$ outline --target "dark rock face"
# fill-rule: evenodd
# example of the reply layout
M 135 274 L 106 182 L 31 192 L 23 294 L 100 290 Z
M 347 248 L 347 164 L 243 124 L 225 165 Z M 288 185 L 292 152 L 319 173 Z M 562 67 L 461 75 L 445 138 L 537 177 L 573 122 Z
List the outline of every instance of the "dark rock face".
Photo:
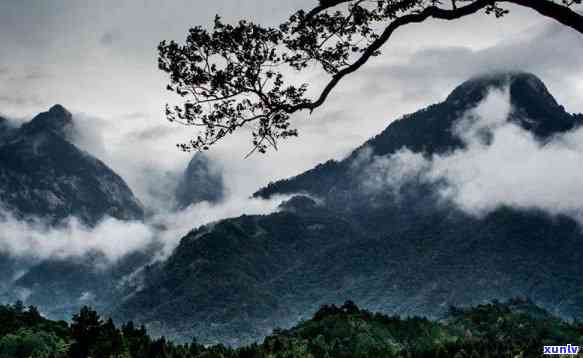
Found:
M 125 220 L 137 220 L 143 218 L 143 208 L 123 179 L 99 160 L 78 148 L 68 140 L 74 129 L 73 116 L 60 105 L 56 105 L 47 112 L 42 113 L 12 132 L 0 144 L 0 202 L 18 217 L 25 218 L 31 216 L 42 217 L 55 224 L 68 217 L 75 216 L 88 225 L 93 225 L 106 215 Z
M 312 314 L 321 304 L 342 302 L 349 299 L 371 310 L 410 315 L 440 316 L 451 305 L 470 305 L 492 300 L 523 296 L 564 317 L 583 319 L 583 253 L 580 249 L 583 235 L 577 223 L 569 217 L 552 217 L 535 210 L 521 210 L 502 207 L 481 218 L 470 216 L 452 205 L 440 201 L 434 187 L 413 182 L 404 187 L 398 197 L 387 191 L 374 198 L 359 194 L 358 179 L 354 174 L 354 165 L 365 145 L 375 155 L 393 154 L 403 147 L 426 154 L 443 153 L 465 146 L 450 130 L 460 114 L 479 103 L 491 88 L 509 86 L 513 111 L 509 120 L 515 121 L 542 141 L 554 134 L 571 130 L 581 124 L 581 117 L 570 115 L 557 104 L 540 80 L 531 74 L 511 73 L 475 78 L 461 85 L 444 101 L 391 123 L 388 128 L 342 161 L 329 161 L 291 179 L 279 181 L 257 192 L 256 196 L 266 198 L 276 194 L 307 193 L 282 204 L 280 212 L 264 216 L 244 216 L 203 227 L 188 234 L 168 260 L 152 267 L 145 278 L 144 287 L 116 309 L 117 316 L 146 323 L 152 331 L 185 340 L 194 335 L 206 342 L 244 343 L 265 335 L 274 327 L 288 326 Z M 324 204 L 317 204 L 311 197 L 319 198 Z
M 203 201 L 207 201 L 211 203 L 215 203 L 223 199 L 224 195 L 224 184 L 222 174 L 219 169 L 214 167 L 208 157 L 204 154 L 199 152 L 195 154 L 189 163 L 177 188 L 175 195 L 179 208 L 183 209 L 189 206 Z

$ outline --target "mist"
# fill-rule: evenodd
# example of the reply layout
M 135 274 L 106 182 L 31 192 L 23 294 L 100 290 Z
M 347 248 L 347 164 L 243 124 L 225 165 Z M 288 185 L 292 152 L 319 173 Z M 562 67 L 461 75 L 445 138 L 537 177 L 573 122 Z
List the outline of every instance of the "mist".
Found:
M 454 204 L 463 211 L 473 216 L 482 217 L 501 207 L 529 210 L 540 210 L 552 215 L 568 215 L 583 224 L 583 173 L 580 169 L 583 164 L 583 127 L 557 135 L 543 143 L 517 124 L 507 120 L 512 111 L 508 89 L 491 91 L 479 105 L 460 116 L 451 130 L 465 143 L 465 148 L 441 155 L 425 156 L 405 148 L 390 156 L 373 156 L 370 150 L 362 152 L 360 161 L 369 161 L 363 173 L 363 188 L 368 191 L 391 190 L 398 193 L 403 184 L 413 179 L 436 185 L 441 199 Z
M 448 185 L 440 192 L 443 197 L 452 201 L 464 210 L 474 215 L 484 215 L 502 206 L 507 206 L 520 209 L 540 209 L 552 215 L 569 215 L 583 223 L 583 218 L 581 214 L 583 193 L 583 173 L 580 169 L 583 164 L 583 129 L 577 129 L 554 137 L 544 143 L 535 138 L 533 134 L 516 124 L 506 120 L 512 111 L 508 90 L 492 92 L 483 103 L 460 120 L 455 130 L 458 135 L 467 145 L 467 149 L 454 152 L 450 155 L 434 157 L 428 176 L 430 180 L 445 179 Z M 484 133 L 490 133 L 491 141 L 484 141 Z
M 169 214 L 159 214 L 152 218 L 151 224 L 164 229 L 160 231 L 159 239 L 164 245 L 163 250 L 159 252 L 158 259 L 164 259 L 171 254 L 174 249 L 179 243 L 180 239 L 193 230 L 203 225 L 214 223 L 223 219 L 237 217 L 243 215 L 266 215 L 277 211 L 280 204 L 289 198 L 289 196 L 276 196 L 269 200 L 231 196 L 226 200 L 217 204 L 212 204 L 205 201 L 194 204 L 183 210 L 174 212 Z
M 5 210 L 0 211 L 0 252 L 16 258 L 40 261 L 49 259 L 64 260 L 79 258 L 89 254 L 99 254 L 103 256 L 105 266 L 114 263 L 128 255 L 137 252 L 144 252 L 155 245 L 162 248 L 155 255 L 155 260 L 163 260 L 171 254 L 182 238 L 189 232 L 201 226 L 227 218 L 243 215 L 257 215 L 268 214 L 276 210 L 278 205 L 288 197 L 279 197 L 268 200 L 231 197 L 221 203 L 215 205 L 204 201 L 193 205 L 182 211 L 166 212 L 152 216 L 144 222 L 134 221 L 123 221 L 109 217 L 104 218 L 95 227 L 89 228 L 72 216 L 61 225 L 54 227 L 39 218 L 19 219 Z
M 34 262 L 46 260 L 69 260 L 95 254 L 102 257 L 103 264 L 110 265 L 135 252 L 151 252 L 153 248 L 161 248 L 160 252 L 155 252 L 155 260 L 164 259 L 170 255 L 183 236 L 200 226 L 226 218 L 243 215 L 266 214 L 273 212 L 285 197 L 269 200 L 251 199 L 248 188 L 260 188 L 255 172 L 240 170 L 236 180 L 232 180 L 234 175 L 215 153 L 205 153 L 212 163 L 206 170 L 221 171 L 228 187 L 222 189 L 226 196 L 218 203 L 199 202 L 183 210 L 177 210 L 175 192 L 193 153 L 183 153 L 171 144 L 181 141 L 182 129 L 166 131 L 158 127 L 135 131 L 136 121 L 141 121 L 141 115 L 118 119 L 115 131 L 111 121 L 82 113 L 74 113 L 74 128 L 67 136 L 69 141 L 82 150 L 99 159 L 121 176 L 146 209 L 145 221 L 123 221 L 110 217 L 104 217 L 95 227 L 88 227 L 74 217 L 69 217 L 56 227 L 42 218 L 31 217 L 21 218 L 0 207 L 0 253 Z M 10 120 L 16 126 L 22 125 L 27 119 Z M 231 159 L 242 161 L 243 157 Z
M 158 128 L 137 133 L 133 127 L 140 117 L 118 118 L 116 122 L 117 131 L 112 126 L 112 122 L 101 118 L 77 112 L 74 116 L 75 129 L 70 139 L 75 145 L 101 160 L 124 179 L 133 192 L 144 205 L 147 211 L 151 213 L 161 213 L 168 212 L 174 209 L 175 203 L 174 193 L 176 188 L 190 157 L 184 153 L 179 152 L 167 139 L 162 140 L 159 134 L 166 135 L 164 131 Z M 165 148 L 157 141 L 164 142 Z
M 114 262 L 130 253 L 143 250 L 153 243 L 155 238 L 155 232 L 148 226 L 140 222 L 130 222 L 122 221 L 112 218 L 106 218 L 93 228 L 88 228 L 75 218 L 70 218 L 59 227 L 52 227 L 40 219 L 20 220 L 16 218 L 9 212 L 4 211 L 0 213 L 0 225 L 2 229 L 0 233 L 0 251 L 13 257 L 37 260 L 54 259 L 63 260 L 95 253 L 102 254 L 107 261 Z
M 381 190 L 390 190 L 397 194 L 402 185 L 413 179 L 437 184 L 441 199 L 452 203 L 470 215 L 483 216 L 502 206 L 524 209 L 538 209 L 553 215 L 569 215 L 583 223 L 583 186 L 583 172 L 577 169 L 583 164 L 583 128 L 555 136 L 544 144 L 518 125 L 506 120 L 513 110 L 510 104 L 509 90 L 492 90 L 480 104 L 460 116 L 451 130 L 466 144 L 465 148 L 446 154 L 428 157 L 405 148 L 390 156 L 374 156 L 370 149 L 363 149 L 353 164 L 362 168 L 362 189 L 370 193 Z M 222 202 L 214 204 L 203 202 L 194 204 L 182 211 L 176 211 L 173 199 L 174 191 L 190 156 L 164 165 L 164 157 L 152 155 L 155 149 L 146 147 L 142 152 L 131 147 L 125 153 L 102 137 L 105 122 L 80 114 L 76 120 L 76 133 L 72 141 L 79 147 L 97 156 L 121 174 L 151 213 L 144 222 L 126 222 L 107 217 L 93 228 L 86 227 L 74 218 L 70 218 L 60 227 L 52 227 L 39 219 L 19 220 L 6 211 L 1 212 L 0 252 L 16 257 L 42 259 L 68 259 L 92 253 L 101 253 L 108 262 L 114 262 L 133 252 L 142 251 L 157 243 L 161 248 L 155 259 L 164 259 L 170 255 L 183 236 L 193 229 L 222 219 L 241 215 L 270 214 L 287 196 L 268 200 L 250 199 L 246 192 L 232 186 L 227 189 L 228 195 Z

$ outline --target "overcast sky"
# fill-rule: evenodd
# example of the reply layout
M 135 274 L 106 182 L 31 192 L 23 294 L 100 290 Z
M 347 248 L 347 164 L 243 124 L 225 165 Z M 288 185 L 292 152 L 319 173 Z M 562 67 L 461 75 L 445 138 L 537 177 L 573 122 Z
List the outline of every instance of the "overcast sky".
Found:
M 169 0 L 164 2 L 151 0 L 101 1 L 75 0 L 0 0 L 0 113 L 13 118 L 26 119 L 56 103 L 62 104 L 83 120 L 96 136 L 87 144 L 135 187 L 141 183 L 144 168 L 173 171 L 182 169 L 189 157 L 175 148 L 174 144 L 194 134 L 191 130 L 168 123 L 163 117 L 162 109 L 166 100 L 165 77 L 157 68 L 156 46 L 162 40 L 184 40 L 189 26 L 208 25 L 217 12 L 230 22 L 242 17 L 268 24 L 278 24 L 295 10 L 312 6 L 317 0 Z M 228 185 L 233 192 L 247 194 L 271 180 L 296 174 L 330 158 L 339 158 L 381 130 L 399 116 L 444 99 L 455 86 L 473 75 L 486 71 L 504 69 L 521 69 L 538 74 L 569 112 L 583 112 L 583 36 L 526 10 L 511 7 L 511 14 L 501 20 L 481 14 L 455 22 L 432 21 L 400 30 L 381 56 L 367 65 L 365 69 L 349 78 L 333 93 L 327 106 L 310 117 L 304 112 L 294 118 L 300 129 L 300 138 L 283 143 L 279 152 L 244 160 L 243 156 L 250 147 L 247 133 L 231 138 L 215 148 L 211 155 L 226 169 Z M 313 75 L 309 83 L 316 87 L 324 83 L 324 77 Z

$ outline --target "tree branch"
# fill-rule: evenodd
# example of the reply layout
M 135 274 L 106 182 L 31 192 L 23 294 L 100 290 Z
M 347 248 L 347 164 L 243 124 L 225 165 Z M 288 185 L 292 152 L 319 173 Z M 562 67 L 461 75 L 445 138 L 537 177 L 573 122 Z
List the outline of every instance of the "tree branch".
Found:
M 329 0 L 325 1 L 320 1 L 320 4 L 308 12 L 305 17 L 305 20 L 309 20 L 314 17 L 321 12 L 346 2 L 353 1 L 351 0 Z
M 570 8 L 574 4 L 579 4 L 582 0 L 563 0 L 562 4 L 552 0 L 451 0 L 451 7 L 439 7 L 440 0 L 371 0 L 369 8 L 358 7 L 368 0 L 319 0 L 319 5 L 306 13 L 300 10 L 278 28 L 267 28 L 242 20 L 235 26 L 223 24 L 217 16 L 214 31 L 210 33 L 201 27 L 190 29 L 186 45 L 181 46 L 174 42 L 160 44 L 159 68 L 170 74 L 171 84 L 167 88 L 183 97 L 189 94 L 194 97 L 194 103 L 188 102 L 183 107 L 165 108 L 168 120 L 179 120 L 182 124 L 206 127 L 206 131 L 182 148 L 205 149 L 236 129 L 254 121 L 259 125 L 252 133 L 255 150 L 265 153 L 266 145 L 276 147 L 278 139 L 297 136 L 297 130 L 290 127 L 290 114 L 304 110 L 313 111 L 324 104 L 335 87 L 347 76 L 357 71 L 373 57 L 379 55 L 381 49 L 399 28 L 414 23 L 421 23 L 429 19 L 454 20 L 482 11 L 500 17 L 509 12 L 499 4 L 511 4 L 531 9 L 583 34 L 583 16 Z M 312 62 L 320 63 L 331 76 L 316 98 L 306 98 L 307 84 L 294 85 L 285 80 L 283 72 L 277 70 L 278 66 L 287 65 L 300 72 Z M 349 8 L 334 12 L 333 8 L 347 3 Z M 331 41 L 334 36 L 338 37 L 337 41 Z M 366 45 L 359 45 L 365 39 Z
M 501 0 L 498 2 L 504 2 L 511 3 L 532 9 L 542 15 L 553 19 L 564 25 L 569 27 L 583 34 L 583 16 L 574 11 L 568 7 L 548 0 Z
M 326 86 L 316 101 L 290 108 L 291 112 L 294 112 L 305 109 L 312 111 L 323 104 L 336 85 L 346 76 L 356 71 L 366 64 L 370 58 L 374 56 L 398 28 L 413 23 L 421 23 L 429 18 L 433 18 L 451 20 L 463 17 L 474 13 L 492 4 L 493 0 L 478 0 L 468 5 L 451 10 L 447 10 L 436 7 L 429 7 L 418 13 L 405 15 L 394 20 L 389 25 L 380 36 L 366 50 L 359 59 L 349 66 L 341 70 L 333 76 L 331 80 Z
M 397 29 L 403 26 L 414 23 L 420 23 L 430 18 L 446 20 L 452 20 L 467 16 L 498 2 L 504 2 L 511 3 L 525 7 L 531 8 L 544 16 L 552 18 L 564 25 L 583 33 L 583 16 L 575 12 L 569 8 L 547 0 L 477 0 L 465 6 L 456 8 L 449 10 L 436 7 L 435 6 L 429 7 L 418 13 L 410 14 L 399 17 L 390 23 L 378 39 L 371 44 L 357 61 L 335 74 L 326 86 L 316 101 L 290 108 L 291 112 L 307 109 L 311 112 L 322 105 L 336 85 L 346 76 L 360 69 L 386 43 Z M 313 9 L 308 15 L 313 16 L 327 8 L 335 6 L 347 0 L 330 1 L 327 5 L 321 5 Z

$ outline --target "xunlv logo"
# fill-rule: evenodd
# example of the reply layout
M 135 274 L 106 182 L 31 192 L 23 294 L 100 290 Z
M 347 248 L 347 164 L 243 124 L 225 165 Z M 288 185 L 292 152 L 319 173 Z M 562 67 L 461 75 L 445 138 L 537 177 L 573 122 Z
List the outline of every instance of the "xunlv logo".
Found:
M 565 355 L 563 354 L 572 355 L 577 355 L 579 352 L 579 346 L 573 346 L 570 344 L 562 346 L 544 346 L 543 349 L 543 354 L 548 355 Z

